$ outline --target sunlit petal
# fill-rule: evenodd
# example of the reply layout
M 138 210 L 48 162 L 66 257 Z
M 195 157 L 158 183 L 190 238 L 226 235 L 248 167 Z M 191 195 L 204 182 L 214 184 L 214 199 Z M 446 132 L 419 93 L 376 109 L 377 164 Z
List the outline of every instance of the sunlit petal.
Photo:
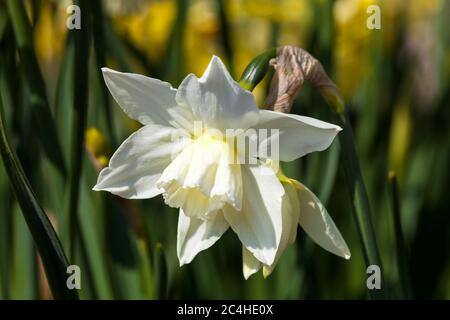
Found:
M 109 166 L 103 169 L 99 175 L 97 183 L 92 190 L 98 191 L 102 190 L 107 191 L 125 198 L 133 199 L 150 198 L 162 193 L 160 189 L 156 187 L 156 183 L 164 169 L 168 166 L 174 157 L 189 143 L 187 139 L 173 139 L 177 134 L 178 129 L 171 128 L 154 125 L 146 125 L 126 139 L 110 159 Z
M 296 188 L 289 183 L 282 183 L 285 190 L 285 193 L 283 197 L 282 212 L 282 232 L 279 246 L 276 255 L 275 259 L 272 265 L 264 265 L 263 272 L 263 276 L 266 277 L 270 275 L 274 269 L 279 259 L 287 247 L 293 243 L 296 239 L 298 222 L 300 210 L 299 209 L 299 202 Z
M 243 244 L 258 260 L 265 264 L 270 265 L 274 262 L 275 257 L 280 241 L 282 229 L 282 199 L 284 191 L 282 186 L 271 167 L 263 165 L 246 166 L 242 166 L 242 174 L 244 195 L 243 200 L 243 206 L 241 211 L 237 211 L 229 206 L 224 207 L 225 218 L 236 233 Z
M 223 217 L 222 212 L 218 211 L 212 214 L 209 219 L 205 220 L 193 217 L 189 217 L 185 215 L 182 209 L 180 209 L 178 224 L 177 253 L 179 258 L 180 266 L 190 263 L 198 253 L 211 247 L 222 235 L 228 228 L 228 224 Z
M 236 128 L 247 128 L 255 125 L 258 121 L 259 112 L 252 94 L 248 91 L 243 89 L 231 76 L 218 56 L 213 56 L 208 67 L 200 79 L 192 74 L 186 77 L 179 86 L 176 98 L 180 105 L 186 105 L 190 107 L 197 118 L 205 123 L 206 126 L 222 130 Z
M 328 251 L 349 260 L 351 255 L 348 246 L 327 211 L 316 196 L 307 188 L 303 185 L 300 184 L 301 188 L 298 189 L 300 208 L 299 224 L 310 237 L 319 245 Z
M 245 248 L 245 246 L 242 246 L 242 250 L 243 268 L 243 274 L 245 279 L 247 280 L 250 276 L 254 274 L 260 270 L 262 266 L 261 262 L 254 257 L 252 253 Z
M 312 118 L 308 117 L 291 114 L 287 114 L 265 110 L 262 110 L 260 114 L 260 120 L 257 127 L 260 129 L 267 129 L 267 135 L 266 139 L 260 139 L 259 155 L 264 155 L 269 152 L 265 150 L 276 141 L 279 143 L 279 155 L 278 159 L 282 161 L 292 161 L 305 155 L 312 152 L 324 150 L 328 148 L 341 128 L 335 125 Z
M 128 116 L 138 121 L 143 124 L 157 124 L 167 126 L 190 129 L 193 121 L 193 115 L 189 108 L 177 105 L 176 100 L 176 89 L 172 88 L 170 84 L 156 79 L 147 77 L 143 75 L 130 73 L 122 73 L 106 68 L 102 68 L 104 78 L 106 84 L 115 100 Z

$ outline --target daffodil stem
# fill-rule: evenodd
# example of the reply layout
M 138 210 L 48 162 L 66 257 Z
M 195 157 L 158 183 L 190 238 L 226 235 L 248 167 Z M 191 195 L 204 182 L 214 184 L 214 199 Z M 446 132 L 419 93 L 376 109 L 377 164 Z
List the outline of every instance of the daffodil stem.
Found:
M 354 142 L 352 128 L 351 128 L 347 109 L 342 105 L 336 105 L 332 108 L 339 111 L 338 113 L 343 131 L 339 135 L 341 147 L 341 155 L 348 187 L 352 203 L 352 209 L 355 219 L 363 250 L 366 266 L 375 265 L 379 267 L 381 271 L 381 289 L 377 289 L 369 290 L 370 296 L 375 299 L 381 299 L 386 298 L 384 287 L 385 286 L 381 258 L 378 248 L 374 227 L 372 223 L 371 214 L 368 197 L 362 176 Z M 343 101 L 340 97 L 335 101 Z
M 412 299 L 411 289 L 410 276 L 408 265 L 407 249 L 405 243 L 402 230 L 401 223 L 400 201 L 399 196 L 398 180 L 396 175 L 394 171 L 390 171 L 388 177 L 389 189 L 390 193 L 395 236 L 396 246 L 398 275 L 400 280 L 401 288 L 402 295 L 404 299 Z
M 349 190 L 351 199 L 352 209 L 361 241 L 366 266 L 375 265 L 380 268 L 382 285 L 380 289 L 369 290 L 370 296 L 375 299 L 385 299 L 386 295 L 382 264 L 380 255 L 377 243 L 375 230 L 372 222 L 371 213 L 368 196 L 361 172 L 358 156 L 356 150 L 353 134 L 348 114 L 348 110 L 337 88 L 328 86 L 326 87 L 319 87 L 318 90 L 326 101 L 329 107 L 337 113 L 340 124 L 343 129 L 342 133 L 339 134 L 339 138 L 341 147 L 341 156 L 347 183 Z
M 341 155 L 351 199 L 352 209 L 355 219 L 361 242 L 365 260 L 367 266 L 374 265 L 378 266 L 381 271 L 382 289 L 370 290 L 369 292 L 371 297 L 377 299 L 385 298 L 384 281 L 381 259 L 377 244 L 374 227 L 372 223 L 369 202 L 360 167 L 353 136 L 352 130 L 348 116 L 348 112 L 337 88 L 327 76 L 328 81 L 326 86 L 319 86 L 317 88 L 327 103 L 339 116 L 340 125 L 343 127 L 343 132 L 339 136 L 341 148 Z M 240 85 L 251 92 L 259 82 L 264 78 L 269 66 L 269 61 L 277 56 L 277 49 L 273 48 L 263 53 L 252 60 L 245 70 L 239 81 Z M 325 72 L 323 69 L 317 69 L 320 71 Z

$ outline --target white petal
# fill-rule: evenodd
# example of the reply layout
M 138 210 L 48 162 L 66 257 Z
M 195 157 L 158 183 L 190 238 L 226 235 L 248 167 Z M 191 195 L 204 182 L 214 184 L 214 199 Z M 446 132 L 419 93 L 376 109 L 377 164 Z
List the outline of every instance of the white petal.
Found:
M 299 215 L 300 211 L 299 208 L 299 204 L 297 190 L 294 186 L 288 183 L 283 183 L 283 187 L 285 188 L 285 195 L 283 196 L 282 213 L 282 232 L 279 246 L 276 255 L 275 260 L 272 265 L 264 265 L 263 272 L 263 276 L 266 277 L 270 275 L 274 269 L 279 259 L 287 247 L 294 242 L 296 238 Z
M 301 187 L 298 191 L 300 206 L 300 210 L 299 223 L 304 230 L 315 242 L 326 250 L 332 253 L 347 259 L 349 259 L 351 255 L 347 245 L 329 214 L 316 196 L 307 188 L 302 184 Z
M 110 159 L 109 166 L 105 168 L 100 172 L 97 183 L 93 190 L 98 191 L 102 190 L 107 191 L 122 197 L 132 199 L 141 199 L 154 197 L 162 192 L 156 187 L 156 183 L 164 169 L 168 166 L 174 156 L 176 156 L 185 146 L 189 142 L 176 134 L 182 130 L 156 125 L 146 125 L 134 133 L 127 139 L 121 145 Z
M 225 218 L 236 233 L 244 246 L 260 261 L 264 264 L 271 265 L 274 261 L 278 246 L 280 242 L 282 222 L 281 209 L 282 211 L 282 198 L 284 194 L 284 189 L 275 174 L 272 168 L 264 165 L 241 165 L 244 195 L 243 198 L 243 206 L 241 211 L 236 211 L 230 206 L 224 206 Z
M 118 104 L 128 116 L 144 124 L 158 124 L 166 126 L 172 126 L 180 128 L 188 128 L 192 125 L 193 119 L 192 113 L 188 108 L 176 105 L 176 89 L 172 88 L 170 84 L 165 82 L 138 74 L 118 72 L 107 68 L 102 68 L 104 79 L 112 95 Z
M 207 220 L 203 220 L 196 218 L 186 216 L 181 208 L 180 210 L 178 224 L 177 250 L 180 266 L 190 263 L 198 253 L 211 247 L 222 235 L 228 229 L 228 225 L 225 220 L 221 211 L 216 212 Z
M 265 110 L 261 110 L 260 116 L 260 120 L 257 127 L 260 129 L 268 129 L 267 138 L 260 139 L 259 148 L 259 155 L 264 158 L 267 153 L 266 149 L 275 143 L 279 143 L 279 155 L 278 160 L 285 161 L 292 161 L 314 151 L 322 151 L 329 147 L 338 132 L 342 130 L 339 126 L 308 117 Z M 270 157 L 276 159 L 278 155 L 274 155 Z
M 259 111 L 256 105 L 253 95 L 248 91 L 243 89 L 231 76 L 222 62 L 217 56 L 213 56 L 206 70 L 200 79 L 192 74 L 188 75 L 179 86 L 176 98 L 179 105 L 186 105 L 190 107 L 197 118 L 203 121 L 207 127 L 214 128 L 222 130 L 234 128 L 240 128 L 245 129 L 254 125 L 258 122 Z
M 252 253 L 245 248 L 245 246 L 242 246 L 243 269 L 243 274 L 246 281 L 250 276 L 254 274 L 260 270 L 262 265 L 260 261 L 255 258 Z

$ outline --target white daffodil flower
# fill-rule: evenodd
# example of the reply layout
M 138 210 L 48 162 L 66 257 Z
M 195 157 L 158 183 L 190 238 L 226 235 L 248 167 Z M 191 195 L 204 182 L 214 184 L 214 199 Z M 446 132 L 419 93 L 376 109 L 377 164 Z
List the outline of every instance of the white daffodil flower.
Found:
M 262 268 L 264 277 L 270 275 L 284 250 L 296 240 L 298 223 L 302 228 L 310 237 L 315 242 L 326 250 L 345 259 L 350 259 L 351 254 L 340 232 L 319 199 L 306 187 L 298 181 L 286 177 L 281 170 L 278 170 L 278 177 L 285 191 L 282 201 L 282 235 L 275 259 L 272 265 L 267 265 L 258 260 L 243 246 L 243 270 L 244 278 L 247 279 Z
M 282 204 L 286 192 L 275 171 L 264 159 L 268 142 L 277 141 L 277 158 L 282 161 L 291 161 L 311 152 L 327 149 L 340 129 L 338 126 L 307 117 L 257 109 L 253 95 L 234 81 L 219 58 L 214 56 L 201 79 L 190 73 L 176 90 L 168 83 L 141 75 L 114 71 L 106 68 L 102 69 L 106 84 L 115 100 L 128 116 L 142 123 L 143 127 L 126 139 L 110 159 L 109 166 L 102 170 L 94 190 L 104 190 L 128 199 L 143 199 L 162 194 L 166 204 L 179 209 L 177 253 L 181 265 L 190 263 L 197 254 L 213 245 L 229 227 L 236 233 L 246 250 L 263 265 L 272 266 L 276 260 L 284 233 Z M 258 153 L 249 150 L 248 161 L 237 161 L 243 151 L 236 147 L 236 140 L 250 131 L 249 139 L 258 143 Z M 202 125 L 201 130 L 195 128 L 199 120 Z

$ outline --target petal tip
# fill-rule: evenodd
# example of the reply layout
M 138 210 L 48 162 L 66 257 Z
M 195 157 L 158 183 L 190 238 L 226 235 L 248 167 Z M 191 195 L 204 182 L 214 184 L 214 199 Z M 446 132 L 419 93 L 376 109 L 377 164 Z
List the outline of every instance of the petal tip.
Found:
M 101 69 L 102 73 L 112 73 L 115 71 L 106 67 L 102 67 Z
M 268 266 L 264 266 L 263 271 L 263 278 L 266 279 L 271 275 L 272 271 L 272 269 L 267 267 Z
M 211 61 L 215 61 L 218 62 L 223 63 L 220 57 L 214 54 L 213 53 L 211 60 Z

